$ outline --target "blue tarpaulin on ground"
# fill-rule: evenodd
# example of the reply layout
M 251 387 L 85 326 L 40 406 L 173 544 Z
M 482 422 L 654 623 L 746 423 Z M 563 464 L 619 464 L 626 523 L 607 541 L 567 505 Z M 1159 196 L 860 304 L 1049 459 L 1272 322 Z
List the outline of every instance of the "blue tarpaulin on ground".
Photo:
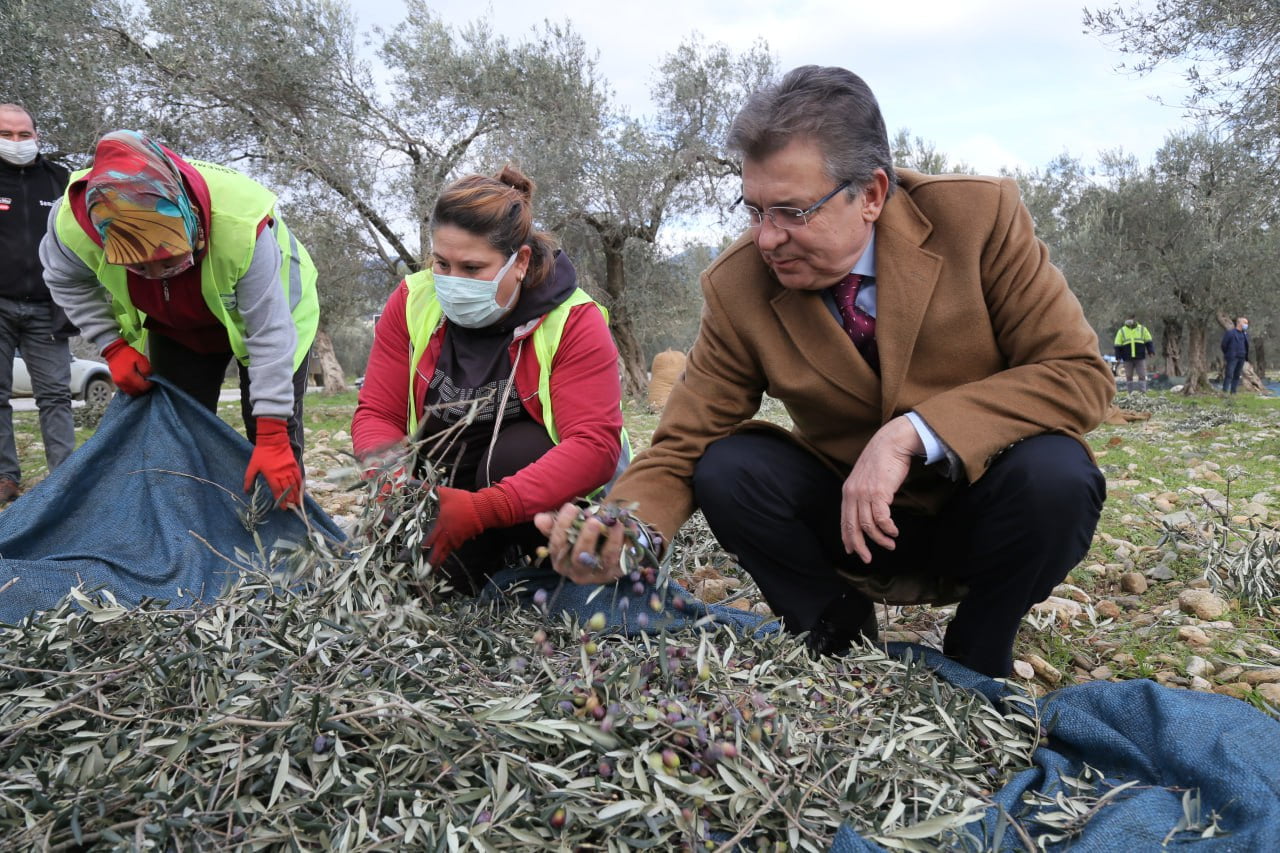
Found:
M 131 605 L 150 597 L 184 605 L 214 597 L 237 573 L 237 549 L 251 555 L 275 544 L 301 541 L 307 524 L 293 512 L 269 511 L 252 533 L 241 520 L 246 506 L 241 484 L 252 447 L 231 428 L 184 395 L 164 385 L 139 399 L 115 398 L 94 437 L 43 482 L 0 515 L 0 588 L 16 577 L 0 595 L 0 621 L 14 623 L 32 610 L 54 606 L 73 586 L 109 588 L 120 602 Z M 1062 788 L 1061 778 L 1079 776 L 1086 764 L 1105 774 L 1097 795 L 1130 781 L 1136 784 L 1104 802 L 1070 841 L 1050 849 L 1138 853 L 1170 846 L 1220 851 L 1260 851 L 1280 848 L 1280 723 L 1246 704 L 1227 697 L 1166 688 L 1140 680 L 1121 683 L 1097 682 L 1054 691 L 1039 702 L 1048 741 L 1035 754 L 1035 768 L 1022 772 L 991 798 L 999 805 L 969 827 L 987 849 L 1018 850 L 1022 842 L 1001 819 L 1002 810 L 1034 836 L 1043 831 L 1024 797 L 1034 791 L 1051 797 Z M 618 630 L 681 630 L 706 619 L 742 630 L 770 630 L 775 626 L 752 614 L 698 602 L 673 586 L 660 612 L 649 606 L 650 590 L 638 593 L 625 584 L 605 589 L 573 586 L 536 569 L 508 570 L 494 578 L 499 585 L 521 582 L 526 598 L 546 588 L 546 607 L 587 617 L 602 611 Z M 890 653 L 922 655 L 943 679 L 1000 703 L 1010 689 L 922 647 L 890 644 Z M 1217 837 L 1202 840 L 1180 829 L 1186 791 L 1198 797 L 1201 824 L 1216 818 Z M 845 826 L 833 840 L 834 853 L 860 853 L 884 849 Z M 311 526 L 337 539 L 342 535 L 319 507 L 308 500 L 305 512 Z
M 95 434 L 42 482 L 0 514 L 0 622 L 12 624 L 32 611 L 52 608 L 74 587 L 109 590 L 121 604 L 135 605 L 146 597 L 181 606 L 216 597 L 239 573 L 245 555 L 259 555 L 259 542 L 268 552 L 274 545 L 304 541 L 307 524 L 293 511 L 266 509 L 252 530 L 241 520 L 249 497 L 241 489 L 253 445 L 193 399 L 159 379 L 153 392 L 133 399 L 118 393 L 109 405 Z M 341 540 L 342 534 L 320 507 L 308 498 L 305 511 L 311 526 Z M 265 504 L 271 496 L 260 479 L 258 504 Z

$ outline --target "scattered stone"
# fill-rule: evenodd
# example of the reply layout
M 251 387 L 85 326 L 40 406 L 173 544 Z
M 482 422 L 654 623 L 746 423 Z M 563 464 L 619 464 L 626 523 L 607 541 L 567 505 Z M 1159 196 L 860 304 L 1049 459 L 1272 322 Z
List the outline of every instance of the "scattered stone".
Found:
M 1127 667 L 1131 667 L 1136 666 L 1137 662 L 1135 657 L 1131 653 L 1123 652 L 1117 652 L 1112 657 L 1112 662 L 1118 666 Z
M 1088 604 L 1092 602 L 1091 596 L 1082 589 L 1072 584 L 1062 583 L 1057 586 L 1053 591 L 1053 595 L 1063 598 L 1069 599 L 1082 604 Z
M 1187 510 L 1181 510 L 1161 516 L 1160 520 L 1166 524 L 1177 527 L 1194 524 L 1196 520 L 1195 514 Z M 1191 546 L 1189 550 L 1193 551 L 1198 550 L 1195 546 Z M 1179 546 L 1185 545 L 1188 543 L 1179 543 Z
M 1258 694 L 1267 702 L 1280 709 L 1280 684 L 1269 683 L 1260 685 L 1257 689 Z
M 1035 671 L 1033 666 L 1026 661 L 1019 659 L 1014 661 L 1013 666 L 1014 671 L 1017 676 L 1025 680 L 1030 680 L 1035 677 Z
M 1246 521 L 1250 519 L 1256 519 L 1260 521 L 1266 521 L 1270 515 L 1268 508 L 1258 503 L 1250 502 L 1240 509 L 1240 513 L 1245 517 Z
M 1211 641 L 1207 634 L 1200 628 L 1196 626 L 1182 626 L 1178 628 L 1177 635 L 1179 640 L 1190 645 L 1197 646 L 1205 646 L 1210 645 Z
M 1229 665 L 1216 674 L 1217 679 L 1221 682 L 1235 682 L 1239 680 L 1244 670 L 1243 666 L 1235 665 Z
M 1050 613 L 1061 623 L 1065 625 L 1070 623 L 1083 615 L 1083 609 L 1081 605 L 1074 601 L 1051 595 L 1049 598 L 1032 606 L 1032 610 L 1038 614 Z
M 1280 650 L 1270 645 L 1260 643 L 1255 646 L 1255 649 L 1259 655 L 1274 659 L 1280 663 Z
M 1162 563 L 1154 566 L 1146 571 L 1145 574 L 1148 579 L 1156 581 L 1172 581 L 1175 575 L 1173 571 L 1166 565 Z
M 1167 514 L 1174 512 L 1175 510 L 1176 501 L 1165 497 L 1163 494 L 1153 499 L 1152 504 L 1161 512 Z
M 1096 680 L 1108 680 L 1114 677 L 1114 672 L 1110 666 L 1102 665 L 1090 671 L 1090 676 Z
M 1101 600 L 1095 606 L 1095 611 L 1100 618 L 1107 619 L 1117 619 L 1121 613 L 1121 609 L 1114 601 L 1108 600 Z
M 1136 614 L 1130 618 L 1130 624 L 1142 628 L 1149 628 L 1155 624 L 1156 618 L 1153 614 L 1144 612 Z M 1134 607 L 1140 606 L 1137 603 Z
M 1026 654 L 1026 660 L 1032 668 L 1036 676 L 1048 683 L 1054 685 L 1058 684 L 1062 679 L 1062 672 L 1039 656 L 1034 654 Z
M 1207 578 L 1201 577 L 1186 582 L 1185 587 L 1191 589 L 1212 589 L 1212 583 Z
M 771 617 L 774 615 L 768 604 L 764 602 L 760 602 L 750 607 L 750 612 L 766 617 Z
M 727 595 L 729 587 L 725 579 L 707 579 L 695 587 L 696 594 L 703 601 L 709 603 L 714 603 L 722 601 Z
M 1194 677 L 1202 677 L 1213 674 L 1214 669 L 1213 664 L 1204 658 L 1196 655 L 1194 655 L 1188 658 L 1185 669 L 1187 675 Z
M 1137 572 L 1129 572 L 1122 575 L 1120 579 L 1120 589 L 1126 593 L 1136 595 L 1140 595 L 1146 592 L 1148 588 L 1147 578 L 1142 574 Z
M 1241 678 L 1244 682 L 1252 685 L 1280 683 L 1280 667 L 1268 667 L 1260 669 L 1245 670 Z
M 1208 681 L 1200 677 L 1193 676 L 1190 680 L 1190 688 L 1197 691 L 1208 692 L 1213 689 L 1213 685 Z
M 1179 594 L 1178 605 L 1183 612 L 1192 614 L 1203 620 L 1214 620 L 1225 614 L 1228 609 L 1227 602 L 1215 594 L 1206 590 L 1198 589 L 1185 589 Z
M 1212 692 L 1243 700 L 1249 695 L 1253 688 L 1249 685 L 1241 682 L 1216 685 Z
M 1120 596 L 1113 599 L 1115 604 L 1125 609 L 1130 610 L 1142 607 L 1142 603 L 1141 599 L 1135 596 Z

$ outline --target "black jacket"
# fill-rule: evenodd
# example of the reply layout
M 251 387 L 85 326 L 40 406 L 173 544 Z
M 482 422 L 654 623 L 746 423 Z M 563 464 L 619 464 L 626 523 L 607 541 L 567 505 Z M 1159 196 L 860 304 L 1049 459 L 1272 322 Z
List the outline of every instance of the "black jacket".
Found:
M 69 175 L 65 168 L 38 155 L 34 162 L 26 166 L 16 166 L 0 158 L 0 296 L 19 301 L 47 303 L 55 314 L 54 325 L 57 337 L 67 337 L 77 332 L 53 301 L 43 279 L 43 273 L 38 254 L 39 245 L 46 232 L 49 214 L 54 203 L 65 191 Z

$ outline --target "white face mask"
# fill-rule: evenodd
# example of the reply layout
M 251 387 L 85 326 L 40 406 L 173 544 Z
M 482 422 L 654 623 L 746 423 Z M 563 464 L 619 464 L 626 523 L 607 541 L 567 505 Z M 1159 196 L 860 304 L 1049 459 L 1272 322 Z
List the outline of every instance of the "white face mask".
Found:
M 518 253 L 513 253 L 493 280 L 474 279 L 440 274 L 433 274 L 437 298 L 445 315 L 451 322 L 466 328 L 482 328 L 496 322 L 509 310 L 519 296 L 518 286 L 506 306 L 498 304 L 496 297 L 501 281 L 514 264 Z
M 15 141 L 0 138 L 0 158 L 16 166 L 23 166 L 28 165 L 34 161 L 38 153 L 38 143 L 34 139 Z

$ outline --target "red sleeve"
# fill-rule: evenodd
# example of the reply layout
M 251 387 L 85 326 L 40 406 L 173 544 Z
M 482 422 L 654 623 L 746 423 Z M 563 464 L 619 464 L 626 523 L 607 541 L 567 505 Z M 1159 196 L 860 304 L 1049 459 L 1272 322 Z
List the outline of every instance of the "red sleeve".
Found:
M 359 460 L 407 438 L 407 410 L 409 363 L 412 352 L 406 322 L 407 285 L 402 281 L 389 298 L 375 328 L 374 339 L 352 423 L 352 441 L 355 454 Z
M 603 316 L 593 303 L 573 307 L 552 366 L 550 391 L 560 443 L 535 462 L 499 483 L 512 503 L 520 520 L 529 520 L 537 513 L 558 508 L 571 499 L 585 496 L 612 479 L 620 453 L 620 433 L 623 425 L 618 353 Z

